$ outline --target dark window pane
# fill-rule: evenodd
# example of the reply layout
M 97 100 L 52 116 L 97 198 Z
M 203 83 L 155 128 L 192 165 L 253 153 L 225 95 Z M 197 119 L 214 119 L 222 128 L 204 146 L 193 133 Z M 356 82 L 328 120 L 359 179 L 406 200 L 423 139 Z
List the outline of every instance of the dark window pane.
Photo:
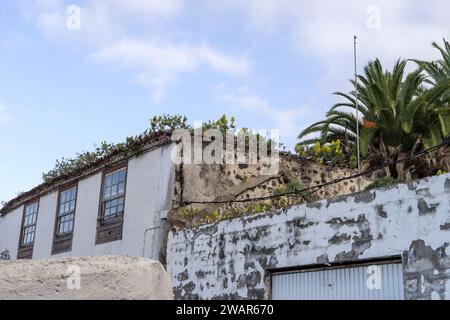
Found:
M 33 203 L 33 204 L 26 206 L 24 210 L 24 216 L 22 230 L 22 245 L 31 245 L 34 241 L 35 231 L 38 212 L 38 203 Z
M 111 194 L 111 187 L 106 187 L 104 194 L 104 197 L 107 198 L 105 199 L 110 198 Z
M 111 188 L 111 197 L 117 196 L 117 193 L 118 187 L 119 186 L 115 185 Z
M 112 183 L 112 177 L 113 176 L 110 175 L 106 176 L 105 181 L 105 186 L 110 186 Z
M 119 173 L 114 173 L 112 176 L 112 184 L 115 185 L 118 183 L 118 177 L 119 179 L 118 174 Z
M 119 182 L 125 182 L 126 176 L 126 172 L 127 171 L 123 170 L 119 172 Z
M 105 176 L 103 195 L 103 216 L 105 221 L 116 218 L 123 214 L 124 204 L 125 185 L 126 175 L 126 169 L 122 169 Z
M 125 183 L 123 182 L 119 184 L 118 187 L 118 193 L 120 194 L 124 194 L 125 188 Z
M 76 205 L 76 199 L 77 189 L 76 187 L 69 190 L 62 192 L 60 196 L 60 200 L 59 215 L 57 232 L 59 235 L 69 233 L 73 231 L 73 222 Z
M 24 230 L 23 244 L 26 245 L 30 244 L 34 241 L 35 227 L 36 226 L 29 226 L 31 227 L 26 227 Z

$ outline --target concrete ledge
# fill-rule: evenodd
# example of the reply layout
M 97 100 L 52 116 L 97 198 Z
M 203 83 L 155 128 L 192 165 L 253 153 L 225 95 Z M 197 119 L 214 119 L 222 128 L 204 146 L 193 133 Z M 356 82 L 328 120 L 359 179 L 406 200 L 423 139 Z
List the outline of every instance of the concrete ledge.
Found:
M 173 295 L 169 276 L 160 263 L 155 261 L 142 258 L 135 258 L 116 256 L 106 256 L 102 257 L 89 257 L 45 260 L 15 261 L 0 262 L 0 300 L 118 300 L 173 300 Z

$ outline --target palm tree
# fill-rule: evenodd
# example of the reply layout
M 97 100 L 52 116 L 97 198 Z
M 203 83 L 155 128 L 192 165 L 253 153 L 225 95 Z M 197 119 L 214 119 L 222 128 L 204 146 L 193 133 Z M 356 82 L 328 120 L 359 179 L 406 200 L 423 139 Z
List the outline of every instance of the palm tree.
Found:
M 427 82 L 432 85 L 435 85 L 443 81 L 450 79 L 450 43 L 444 39 L 443 40 L 444 46 L 442 47 L 435 42 L 432 43 L 432 46 L 439 51 L 442 56 L 440 60 L 429 62 L 428 61 L 414 60 L 426 73 L 428 75 Z
M 450 43 L 443 38 L 443 45 L 442 47 L 435 42 L 431 43 L 433 47 L 438 50 L 441 56 L 439 60 L 430 62 L 424 61 L 414 60 L 425 72 L 427 76 L 426 80 L 428 84 L 434 86 L 450 79 Z M 430 162 L 440 164 L 442 168 L 446 168 L 446 171 L 450 171 L 450 146 L 448 146 L 436 152 L 435 157 L 430 159 Z M 450 118 L 450 90 L 447 90 L 440 100 L 440 104 L 444 110 L 441 117 L 445 119 L 444 122 L 448 122 Z M 450 139 L 450 136 L 446 137 Z
M 436 42 L 432 42 L 432 46 L 439 51 L 441 55 L 441 59 L 435 61 L 427 62 L 429 61 L 414 60 L 424 71 L 427 76 L 426 82 L 431 86 L 435 86 L 441 83 L 444 83 L 450 79 L 450 43 L 443 38 L 443 47 L 439 46 Z M 442 115 L 442 117 L 446 117 L 448 122 L 450 118 L 450 90 L 447 90 L 445 94 L 440 98 L 440 104 L 447 112 Z
M 368 64 L 364 70 L 364 75 L 358 75 L 358 108 L 362 115 L 360 119 L 360 139 L 361 153 L 363 157 L 370 155 L 370 159 L 375 159 L 379 162 L 399 157 L 400 154 L 409 153 L 420 146 L 427 147 L 440 143 L 450 132 L 450 120 L 448 108 L 442 105 L 443 97 L 450 86 L 450 80 L 443 80 L 430 87 L 426 86 L 426 76 L 422 71 L 423 67 L 419 67 L 416 71 L 406 75 L 405 70 L 408 61 L 398 59 L 392 71 L 384 70 L 380 61 L 376 59 Z M 356 91 L 354 90 L 348 94 L 340 92 L 334 93 L 345 100 L 336 104 L 327 112 L 325 120 L 315 123 L 299 134 L 300 145 L 309 145 L 318 141 L 323 144 L 339 138 L 351 148 L 356 142 L 356 126 L 355 109 Z M 318 138 L 304 139 L 312 133 L 320 133 Z M 355 88 L 356 83 L 351 81 Z

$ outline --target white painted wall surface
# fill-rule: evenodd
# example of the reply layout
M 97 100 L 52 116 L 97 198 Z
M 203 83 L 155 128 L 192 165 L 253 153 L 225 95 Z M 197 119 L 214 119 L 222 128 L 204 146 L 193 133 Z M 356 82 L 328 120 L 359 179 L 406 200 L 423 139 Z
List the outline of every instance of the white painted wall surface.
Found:
M 322 263 L 345 262 L 402 255 L 408 257 L 405 269 L 405 289 L 409 299 L 432 297 L 432 293 L 441 298 L 450 296 L 444 287 L 450 285 L 450 247 L 450 173 L 387 188 L 296 206 L 286 210 L 250 216 L 184 230 L 169 234 L 167 268 L 171 275 L 176 299 L 258 299 L 267 298 L 269 294 L 268 270 Z M 426 273 L 426 282 L 420 279 L 421 272 Z M 413 277 L 418 274 L 419 280 Z M 424 243 L 422 249 L 420 241 Z
M 36 227 L 36 231 L 33 252 L 33 259 L 44 259 L 50 257 L 51 254 L 54 229 L 57 201 L 57 191 L 40 198 L 39 206 L 39 210 Z M 12 256 L 13 259 L 17 256 Z M 18 227 L 20 230 L 20 223 Z
M 58 193 L 54 192 L 41 197 L 33 255 L 33 259 L 59 258 L 73 256 L 125 255 L 126 256 L 142 256 L 155 260 L 159 259 L 161 231 L 160 211 L 169 209 L 172 196 L 175 169 L 170 157 L 175 145 L 171 144 L 143 154 L 128 161 L 128 168 L 123 233 L 122 240 L 111 242 L 95 246 L 96 232 L 102 173 L 96 174 L 80 181 L 78 187 L 78 193 L 75 217 L 72 251 L 51 256 Z M 23 206 L 1 218 L 0 219 L 0 252 L 8 248 L 12 259 L 16 259 L 23 210 Z M 144 234 L 146 235 L 145 254 L 144 251 Z
M 8 250 L 12 258 L 17 257 L 17 253 L 18 245 L 20 234 L 20 226 L 22 221 L 23 205 L 4 217 L 0 219 L 0 253 L 6 250 Z

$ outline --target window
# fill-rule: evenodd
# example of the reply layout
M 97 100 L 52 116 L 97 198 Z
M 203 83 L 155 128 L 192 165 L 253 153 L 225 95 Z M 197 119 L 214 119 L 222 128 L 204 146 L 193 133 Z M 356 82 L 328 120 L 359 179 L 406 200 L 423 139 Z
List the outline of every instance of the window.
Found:
M 73 185 L 65 188 L 60 191 L 58 199 L 58 203 L 56 215 L 55 228 L 54 236 L 53 241 L 52 254 L 57 254 L 69 251 L 72 249 L 72 244 L 76 206 L 78 187 L 77 185 Z
M 37 218 L 38 214 L 38 209 L 39 205 L 37 202 L 32 204 L 25 207 L 23 226 L 22 233 L 22 241 L 21 245 L 24 246 L 28 246 L 33 244 L 34 242 L 36 227 Z
M 37 201 L 30 204 L 24 206 L 24 210 L 21 230 L 21 234 L 19 242 L 18 255 L 18 259 L 31 259 L 32 257 L 35 237 L 36 231 L 36 225 L 38 216 L 39 206 L 39 202 Z
M 125 168 L 118 171 L 105 175 L 104 180 L 103 203 L 103 221 L 106 223 L 114 219 L 122 217 L 124 210 L 125 192 L 126 174 L 126 170 Z
M 125 205 L 126 184 L 127 176 L 127 167 L 122 165 L 121 167 L 114 167 L 104 172 L 102 184 L 100 207 L 97 228 L 96 244 L 99 244 L 114 241 L 122 239 L 123 220 Z
M 68 190 L 60 193 L 59 202 L 58 214 L 57 221 L 57 235 L 59 236 L 72 233 L 74 224 L 74 219 L 76 204 L 77 191 L 77 187 Z

